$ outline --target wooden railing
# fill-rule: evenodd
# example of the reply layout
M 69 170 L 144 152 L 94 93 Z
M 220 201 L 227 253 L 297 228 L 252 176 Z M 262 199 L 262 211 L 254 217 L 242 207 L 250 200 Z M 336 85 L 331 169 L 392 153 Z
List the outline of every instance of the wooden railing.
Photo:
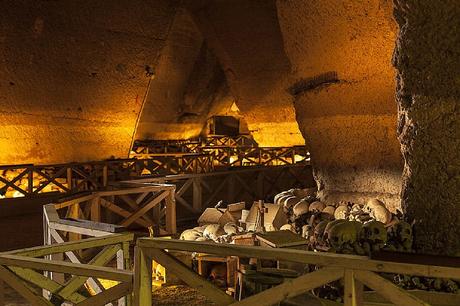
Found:
M 133 234 L 112 234 L 107 236 L 43 246 L 0 253 L 0 279 L 11 287 L 32 305 L 46 306 L 59 305 L 65 302 L 83 306 L 104 305 L 113 305 L 112 302 L 118 300 L 118 305 L 131 305 L 133 278 L 133 273 L 130 269 L 129 258 L 129 244 L 133 239 Z M 101 249 L 94 257 L 84 264 L 80 262 L 77 252 L 88 249 Z M 124 260 L 117 268 L 105 266 L 120 252 L 125 255 Z M 113 281 L 114 286 L 106 290 L 100 283 L 101 279 Z M 81 290 L 86 283 L 94 290 L 89 294 L 82 294 Z M 55 255 L 65 254 L 71 261 L 58 260 Z
M 210 135 L 202 140 L 202 146 L 206 147 L 213 146 L 239 147 L 257 147 L 258 145 L 252 137 L 251 135 L 226 136 L 224 135 Z
M 184 173 L 204 173 L 213 171 L 212 157 L 206 154 L 189 154 L 169 155 L 161 154 L 149 159 L 125 159 L 80 163 L 75 163 L 48 165 L 18 165 L 0 166 L 0 198 L 25 197 L 31 198 L 46 194 L 59 193 L 72 193 L 89 190 L 98 190 L 105 189 L 110 183 L 145 176 L 160 176 Z
M 130 181 L 136 183 L 166 183 L 176 185 L 176 190 L 175 195 L 176 203 L 187 210 L 188 215 L 200 214 L 206 207 L 213 206 L 222 199 L 225 203 L 231 203 L 245 201 L 252 203 L 253 201 L 261 199 L 272 200 L 273 196 L 281 191 L 296 187 L 301 188 L 309 187 L 309 176 L 306 174 L 311 173 L 309 164 L 297 164 L 295 165 L 273 167 L 259 167 L 236 169 L 229 171 L 222 171 L 192 175 L 187 174 L 166 176 L 157 178 L 146 178 Z
M 157 234 L 176 234 L 176 218 L 175 185 L 149 183 L 119 182 L 114 190 L 87 192 L 77 197 L 65 198 L 58 202 L 44 206 L 45 214 L 48 218 L 50 229 L 67 231 L 74 226 L 86 226 L 90 228 L 84 235 L 96 236 L 103 235 L 105 231 L 113 232 L 120 231 L 119 227 L 134 228 L 151 228 Z M 68 219 L 59 218 L 58 213 L 59 212 Z
M 402 263 L 377 260 L 372 260 L 366 257 L 360 256 L 313 252 L 290 249 L 282 249 L 203 242 L 192 242 L 166 239 L 150 238 L 139 238 L 137 242 L 135 253 L 135 274 L 134 293 L 135 305 L 147 306 L 152 305 L 151 265 L 153 260 L 164 266 L 166 270 L 175 274 L 190 286 L 198 290 L 209 299 L 218 305 L 272 305 L 301 294 L 334 281 L 344 279 L 344 298 L 345 306 L 370 304 L 363 300 L 364 295 L 363 286 L 367 286 L 386 300 L 396 305 L 413 306 L 426 306 L 431 304 L 420 297 L 429 295 L 428 291 L 421 295 L 402 289 L 383 277 L 379 273 L 393 273 L 415 275 L 426 277 L 460 279 L 460 267 L 452 267 Z M 313 265 L 317 267 L 316 271 L 302 275 L 295 279 L 287 280 L 281 284 L 256 294 L 240 301 L 236 301 L 220 289 L 200 276 L 165 250 L 172 250 L 204 253 L 225 256 L 236 256 L 246 258 L 252 258 L 287 261 Z M 450 295 L 450 302 L 457 303 L 452 305 L 460 305 L 460 294 Z
M 310 160 L 310 156 L 305 146 L 281 147 L 237 147 L 215 146 L 202 147 L 202 151 L 211 154 L 213 158 L 212 159 L 215 167 L 224 167 L 228 168 L 233 167 L 264 166 L 271 166 L 290 165 L 307 162 Z

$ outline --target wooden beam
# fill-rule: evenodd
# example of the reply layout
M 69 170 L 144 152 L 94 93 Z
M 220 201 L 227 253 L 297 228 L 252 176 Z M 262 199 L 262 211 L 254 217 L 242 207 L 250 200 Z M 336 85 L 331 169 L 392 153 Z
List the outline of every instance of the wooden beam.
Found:
M 141 207 L 133 213 L 126 219 L 120 224 L 123 226 L 128 226 L 138 219 L 148 211 L 158 204 L 169 195 L 169 191 L 163 191 L 162 193 L 150 202 Z
M 91 208 L 90 210 L 91 220 L 95 222 L 100 222 L 101 220 L 101 210 L 100 199 L 101 198 L 97 197 L 93 199 L 92 198 L 90 206 Z
M 106 264 L 116 255 L 117 251 L 121 249 L 121 245 L 112 245 L 106 247 L 98 254 L 92 259 L 88 263 L 89 265 L 94 266 L 103 266 Z M 71 296 L 87 281 L 88 277 L 79 276 L 75 276 L 64 284 L 63 288 L 57 293 L 64 298 L 67 298 Z
M 344 274 L 344 269 L 335 269 L 323 268 L 323 269 L 300 276 L 295 279 L 285 281 L 281 284 L 245 299 L 231 305 L 240 306 L 254 306 L 252 305 L 268 306 L 279 303 L 284 300 L 301 294 L 318 287 L 322 286 L 338 279 L 343 278 Z
M 120 198 L 129 206 L 135 211 L 135 210 L 139 209 L 139 204 L 141 201 L 139 202 L 134 200 L 128 195 L 120 195 L 119 198 Z M 147 215 L 142 215 L 144 216 L 140 217 L 150 224 L 154 224 L 155 222 Z M 143 193 L 145 194 L 141 194 L 141 196 L 149 194 L 147 193 Z
M 153 258 L 157 262 L 164 266 L 166 270 L 176 275 L 180 276 L 181 279 L 191 287 L 196 289 L 218 305 L 230 305 L 235 301 L 222 290 L 191 270 L 183 263 L 174 257 L 162 250 L 156 249 L 147 249 L 143 251 L 149 254 L 149 257 Z
M 37 295 L 34 291 L 22 281 L 12 272 L 6 268 L 0 265 L 0 278 L 5 282 L 29 302 L 33 305 L 40 306 L 54 306 L 51 302 L 42 297 Z
M 377 292 L 390 301 L 395 305 L 408 306 L 429 306 L 431 305 L 421 300 L 417 297 L 413 295 L 389 281 L 378 275 L 373 272 L 361 270 L 355 270 L 354 273 L 356 278 L 364 284 Z
M 113 234 L 108 236 L 84 239 L 79 241 L 65 242 L 53 245 L 48 245 L 36 247 L 22 249 L 0 253 L 0 255 L 18 255 L 30 257 L 42 257 L 42 256 L 65 252 L 98 247 L 115 244 L 126 242 L 133 241 L 134 237 L 134 233 L 124 233 L 122 234 Z
M 85 300 L 85 301 L 78 303 L 77 306 L 84 306 L 103 305 L 130 294 L 132 291 L 133 286 L 132 283 L 121 283 L 105 291 Z
M 174 194 L 174 189 L 170 191 L 168 196 L 165 200 L 166 204 L 165 209 L 166 229 L 166 231 L 170 234 L 174 234 L 177 232 L 176 215 L 176 204 Z
M 123 217 L 127 218 L 132 215 L 131 214 L 131 213 L 117 206 L 111 202 L 107 200 L 102 198 L 101 205 L 108 209 L 109 210 Z M 147 228 L 152 225 L 142 219 L 138 219 L 134 221 L 134 222 L 146 228 Z
M 61 288 L 62 290 L 62 285 L 53 280 L 48 278 L 41 274 L 32 270 L 19 267 L 9 267 L 10 270 L 20 277 L 25 281 L 33 284 L 40 288 L 44 289 L 52 293 L 64 297 L 58 293 Z M 78 293 L 74 293 L 64 298 L 74 303 L 82 302 L 85 298 L 85 297 Z
M 363 287 L 362 283 L 355 279 L 353 270 L 346 269 L 344 276 L 344 302 L 345 306 L 363 306 Z
M 97 293 L 103 292 L 102 291 L 102 287 L 97 280 L 97 279 L 90 278 L 89 280 L 88 278 L 88 284 L 91 288 L 93 290 Z M 67 251 L 69 252 L 65 252 L 65 254 L 69 259 L 71 262 L 76 263 L 81 263 L 81 261 L 79 257 L 72 251 Z M 51 233 L 53 237 L 57 243 L 64 243 L 63 239 L 57 231 L 51 229 Z M 128 242 L 123 242 L 123 244 L 126 243 L 130 243 Z
M 14 255 L 2 255 L 0 257 L 0 265 L 14 266 L 33 269 L 50 271 L 70 274 L 82 276 L 94 277 L 126 282 L 131 281 L 133 276 L 132 272 L 116 270 L 112 268 L 92 266 L 87 264 L 78 264 L 66 262 L 52 262 L 47 260 Z
M 135 248 L 134 279 L 134 287 L 133 291 L 134 295 L 134 305 L 151 306 L 152 304 L 152 258 L 147 254 L 140 247 L 136 246 Z

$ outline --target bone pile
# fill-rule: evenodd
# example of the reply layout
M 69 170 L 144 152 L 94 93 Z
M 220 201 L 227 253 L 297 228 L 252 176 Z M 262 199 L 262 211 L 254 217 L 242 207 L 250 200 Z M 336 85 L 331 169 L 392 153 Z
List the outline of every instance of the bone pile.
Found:
M 236 225 L 235 223 L 229 222 L 224 225 L 223 227 L 219 224 L 209 224 L 201 226 L 186 230 L 180 235 L 180 240 L 197 241 L 213 241 L 217 243 L 232 243 L 232 237 L 238 234 L 243 232 L 243 228 Z
M 369 255 L 372 251 L 385 250 L 412 252 L 412 226 L 390 212 L 380 200 L 376 199 L 369 200 L 366 204 L 357 204 L 349 202 L 341 202 L 333 205 L 324 203 L 318 200 L 314 192 L 307 194 L 303 190 L 291 189 L 275 196 L 275 203 L 282 206 L 289 219 L 289 224 L 284 225 L 282 229 L 289 229 L 301 235 L 309 241 L 311 249 L 319 251 L 326 251 L 347 254 Z
M 393 214 L 386 208 L 383 202 L 377 199 L 372 199 L 363 205 L 349 202 L 341 202 L 334 205 L 326 204 L 318 200 L 313 192 L 306 195 L 295 189 L 291 189 L 275 196 L 275 203 L 282 205 L 289 219 L 289 224 L 284 225 L 282 229 L 288 229 L 301 235 L 309 241 L 310 249 L 317 251 L 325 251 L 346 254 L 368 255 L 379 250 L 405 252 L 414 252 L 412 247 L 414 238 L 411 224 L 402 220 L 402 216 Z M 441 279 L 417 277 L 408 275 L 400 275 L 388 274 L 387 277 L 400 287 L 407 289 L 429 290 L 455 293 L 459 292 L 460 283 L 450 279 Z M 336 282 L 317 289 L 315 293 L 319 296 L 333 300 L 341 301 L 343 287 Z

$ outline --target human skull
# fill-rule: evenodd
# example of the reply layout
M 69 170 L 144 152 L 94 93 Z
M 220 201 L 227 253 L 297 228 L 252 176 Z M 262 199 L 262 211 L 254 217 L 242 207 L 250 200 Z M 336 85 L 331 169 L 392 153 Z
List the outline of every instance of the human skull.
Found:
M 363 226 L 363 238 L 367 241 L 373 244 L 383 245 L 387 242 L 388 238 L 387 232 L 383 223 L 375 220 L 365 223 Z
M 358 240 L 362 226 L 362 224 L 358 222 L 354 221 L 345 221 L 336 224 L 330 228 L 328 239 L 330 243 L 333 248 L 337 250 L 341 250 L 345 248 L 350 247 Z
M 276 204 L 280 204 L 280 202 L 279 202 L 282 197 L 287 196 L 291 196 L 293 195 L 288 192 L 288 191 L 284 191 L 280 193 L 276 195 L 275 195 L 274 199 L 274 203 Z
M 392 219 L 392 215 L 390 211 L 385 207 L 384 203 L 377 199 L 371 199 L 365 205 L 363 210 L 370 215 L 371 218 L 384 224 L 388 224 L 391 220 Z
M 322 212 L 331 216 L 334 216 L 335 210 L 336 208 L 333 206 L 326 206 L 323 210 Z
M 287 211 L 292 207 L 298 203 L 301 199 L 294 196 L 292 196 L 285 199 L 281 202 L 283 206 L 284 211 Z
M 202 225 L 204 226 L 200 226 L 193 228 L 193 230 L 198 232 L 202 234 L 204 231 L 207 225 Z
M 319 201 L 314 201 L 316 202 L 311 203 L 309 207 L 309 211 L 312 212 L 322 212 L 325 207 L 325 204 Z
M 301 236 L 309 241 L 313 234 L 313 228 L 308 224 L 306 224 L 302 226 L 302 232 Z
M 225 224 L 223 228 L 226 234 L 229 235 L 233 235 L 238 233 L 239 232 L 239 228 L 238 227 L 235 223 L 231 222 L 229 222 Z
M 383 202 L 377 199 L 371 199 L 369 200 L 368 200 L 366 204 L 365 204 L 363 209 L 365 212 L 370 214 L 375 207 L 382 206 L 384 207 L 385 206 Z
M 276 199 L 275 204 L 282 205 L 283 205 L 284 201 L 288 198 L 294 196 L 291 194 L 287 194 L 287 193 L 282 195 Z
M 341 205 L 335 209 L 334 216 L 335 219 L 347 219 L 349 214 L 349 210 L 348 206 L 344 205 Z
M 208 239 L 204 237 L 197 237 L 199 238 L 195 239 L 195 241 L 200 242 L 207 241 Z
M 182 234 L 180 236 L 180 240 L 195 241 L 197 238 L 202 237 L 201 233 L 193 229 L 189 229 L 182 232 Z
M 321 221 L 315 226 L 314 231 L 313 242 L 316 243 L 321 243 L 323 242 L 322 238 L 323 238 L 324 231 L 326 227 L 328 222 L 326 221 Z
M 412 242 L 413 238 L 412 231 L 412 226 L 408 223 L 403 221 L 399 221 L 395 226 L 396 238 L 402 243 L 408 241 Z
M 309 210 L 309 203 L 304 200 L 300 200 L 293 208 L 293 212 L 296 217 L 298 217 L 308 212 Z
M 323 236 L 323 240 L 327 242 L 329 241 L 329 237 L 331 228 L 337 224 L 342 223 L 347 221 L 342 219 L 341 219 L 337 219 L 327 223 L 327 224 L 324 231 Z
M 295 227 L 293 225 L 289 224 L 285 224 L 279 228 L 281 229 L 279 230 L 286 230 L 290 231 L 294 233 L 296 232 L 295 229 Z
M 225 232 L 221 227 L 219 224 L 210 224 L 208 225 L 207 225 L 203 233 L 203 237 L 214 240 L 218 237 L 224 234 L 225 234 Z

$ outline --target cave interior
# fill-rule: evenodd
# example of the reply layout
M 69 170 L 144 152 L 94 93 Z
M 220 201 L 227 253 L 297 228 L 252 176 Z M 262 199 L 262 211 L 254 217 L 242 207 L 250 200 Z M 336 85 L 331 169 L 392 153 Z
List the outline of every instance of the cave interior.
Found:
M 353 210 L 366 213 L 366 222 L 378 222 L 388 229 L 403 222 L 412 230 L 411 245 L 398 250 L 439 259 L 448 258 L 459 268 L 460 244 L 460 19 L 458 0 L 434 1 L 404 0 L 201 0 L 39 1 L 1 1 L 0 9 L 0 252 L 43 244 L 43 206 L 50 203 L 58 203 L 67 189 L 90 185 L 92 177 L 81 183 L 61 183 L 73 170 L 55 170 L 73 165 L 75 173 L 98 163 L 137 159 L 166 159 L 181 169 L 166 175 L 188 174 L 185 158 L 193 158 L 203 173 L 206 161 L 203 152 L 219 152 L 225 159 L 227 172 L 281 167 L 286 163 L 296 167 L 296 181 L 281 179 L 277 188 L 241 198 L 231 185 L 210 185 L 210 193 L 224 200 L 221 208 L 214 208 L 219 199 L 192 198 L 207 204 L 186 209 L 181 207 L 191 196 L 176 197 L 178 231 L 176 237 L 184 240 L 217 241 L 216 233 L 185 238 L 187 229 L 196 226 L 207 229 L 202 212 L 221 211 L 228 204 L 246 201 L 243 212 L 254 232 L 270 230 L 264 224 L 269 218 L 274 230 L 287 229 L 306 239 L 302 226 L 309 226 L 312 232 L 323 220 L 313 221 L 300 218 L 304 203 L 308 212 L 323 212 L 332 209 L 332 218 L 359 221 Z M 208 140 L 243 139 L 244 144 L 202 144 Z M 283 150 L 292 155 L 266 163 L 267 158 Z M 258 152 L 258 164 L 248 157 L 237 160 L 249 150 Z M 218 265 L 207 265 L 207 278 L 218 272 Z M 154 177 L 153 172 L 142 172 L 136 179 Z M 336 253 L 356 254 L 356 247 L 350 252 L 335 248 Z M 103 181 L 105 189 L 113 183 L 110 176 Z M 106 216 L 107 224 L 120 221 Z M 243 179 L 256 183 L 257 178 L 249 176 Z M 44 179 L 50 181 L 49 186 L 40 187 Z M 341 206 L 346 216 L 337 218 Z M 77 193 L 96 192 L 95 187 Z M 196 297 L 199 306 L 208 303 Z M 212 165 L 212 173 L 221 171 Z

